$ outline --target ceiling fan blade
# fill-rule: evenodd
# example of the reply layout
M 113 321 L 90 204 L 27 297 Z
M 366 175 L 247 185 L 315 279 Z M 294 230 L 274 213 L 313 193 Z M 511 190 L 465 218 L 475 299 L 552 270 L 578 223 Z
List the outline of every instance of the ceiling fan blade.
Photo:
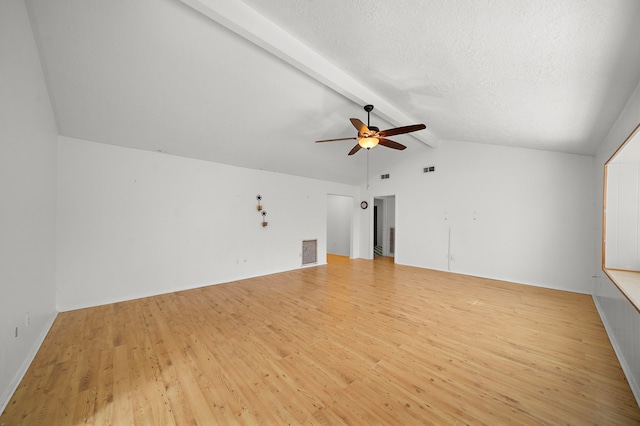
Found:
M 358 144 L 356 144 L 348 154 L 349 156 L 354 154 L 359 151 L 362 147 Z
M 406 149 L 406 146 L 394 141 L 384 138 L 379 138 L 379 145 L 381 145 L 390 148 L 400 150 L 402 150 Z
M 370 131 L 368 127 L 360 120 L 356 118 L 350 118 L 350 120 L 353 126 L 358 130 L 358 134 L 361 135 L 365 133 L 370 133 Z
M 412 125 L 399 127 L 386 130 L 381 131 L 377 134 L 382 137 L 398 135 L 412 132 L 425 129 L 427 127 L 423 124 L 415 124 L 417 125 Z
M 343 138 L 333 139 L 321 140 L 315 141 L 315 143 L 330 142 L 338 141 L 353 140 L 357 140 L 357 138 L 353 137 L 349 137 L 351 138 Z

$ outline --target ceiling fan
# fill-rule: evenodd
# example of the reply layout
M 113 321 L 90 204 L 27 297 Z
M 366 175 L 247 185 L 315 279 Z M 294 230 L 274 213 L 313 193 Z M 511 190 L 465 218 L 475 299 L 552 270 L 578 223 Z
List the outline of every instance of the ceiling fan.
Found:
M 403 150 L 407 147 L 386 137 L 403 134 L 421 130 L 426 128 L 425 124 L 420 124 L 398 127 L 380 131 L 378 127 L 370 126 L 370 112 L 374 109 L 374 105 L 365 105 L 364 109 L 367 113 L 367 125 L 357 118 L 350 118 L 352 125 L 357 129 L 358 133 L 357 137 L 320 140 L 315 142 L 317 143 L 350 140 L 357 140 L 358 142 L 347 155 L 353 155 L 362 148 L 369 150 L 379 144 L 386 147 L 399 150 Z

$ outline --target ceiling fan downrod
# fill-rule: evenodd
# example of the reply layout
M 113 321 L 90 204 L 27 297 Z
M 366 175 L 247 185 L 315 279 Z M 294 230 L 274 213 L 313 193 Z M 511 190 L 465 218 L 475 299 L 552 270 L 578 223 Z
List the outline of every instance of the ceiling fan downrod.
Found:
M 367 128 L 372 131 L 375 132 L 379 132 L 380 129 L 378 127 L 370 125 L 370 113 L 374 108 L 374 106 L 370 104 L 364 106 L 364 109 L 367 113 Z
M 370 127 L 370 113 L 374 108 L 374 106 L 370 104 L 368 104 L 364 106 L 364 109 L 367 113 L 367 127 L 371 128 Z

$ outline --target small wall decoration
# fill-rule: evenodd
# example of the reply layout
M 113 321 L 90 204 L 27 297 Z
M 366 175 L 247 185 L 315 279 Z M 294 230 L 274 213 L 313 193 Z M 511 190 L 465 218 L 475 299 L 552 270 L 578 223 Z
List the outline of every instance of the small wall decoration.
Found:
M 262 197 L 261 195 L 257 195 L 256 198 L 258 202 L 257 208 L 258 212 L 260 212 L 262 216 L 262 226 L 265 227 L 269 224 L 268 223 L 266 220 L 266 218 L 267 212 L 263 210 L 263 207 L 261 203 L 262 199 Z

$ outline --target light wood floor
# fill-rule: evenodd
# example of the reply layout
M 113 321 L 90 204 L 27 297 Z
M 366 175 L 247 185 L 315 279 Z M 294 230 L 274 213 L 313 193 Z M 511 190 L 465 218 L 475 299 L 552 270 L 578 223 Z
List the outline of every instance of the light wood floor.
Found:
M 59 314 L 38 355 L 0 419 L 0 425 L 97 425 L 332 424 L 464 424 L 483 425 L 524 424 L 619 425 L 640 423 L 640 413 L 590 296 L 562 292 L 394 265 L 388 258 L 371 261 L 331 257 L 328 265 L 176 293 Z

